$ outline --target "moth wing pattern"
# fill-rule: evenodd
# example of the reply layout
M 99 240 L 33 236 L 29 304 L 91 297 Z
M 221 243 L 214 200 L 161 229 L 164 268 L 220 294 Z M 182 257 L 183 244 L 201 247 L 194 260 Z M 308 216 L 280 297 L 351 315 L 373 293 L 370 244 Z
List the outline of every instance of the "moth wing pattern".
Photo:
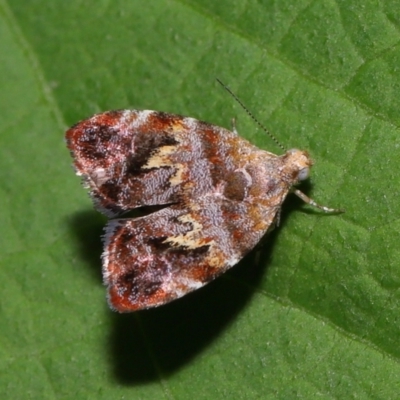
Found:
M 132 219 L 117 219 L 110 222 L 106 230 L 105 249 L 103 256 L 103 274 L 105 282 L 109 289 L 108 300 L 111 307 L 121 312 L 157 306 L 173 300 L 201 287 L 217 277 L 235 264 L 256 245 L 267 228 L 273 221 L 275 214 L 272 210 L 263 223 L 263 228 L 243 218 L 243 213 L 248 211 L 259 212 L 257 204 L 250 205 L 236 204 L 236 207 L 218 196 L 207 196 L 184 206 L 180 205 L 173 205 L 143 217 Z
M 82 176 L 98 209 L 110 217 L 118 216 L 137 207 L 157 205 L 165 207 L 144 217 L 111 220 L 106 229 L 103 259 L 103 277 L 109 291 L 109 302 L 112 308 L 121 312 L 133 311 L 164 304 L 204 285 L 235 264 L 258 243 L 260 239 L 273 224 L 283 201 L 293 184 L 299 182 L 299 174 L 312 164 L 306 152 L 292 150 L 281 156 L 261 150 L 233 132 L 195 119 L 154 111 L 120 110 L 98 114 L 73 126 L 66 133 L 67 144 L 72 154 L 77 174 Z
M 102 113 L 80 122 L 68 130 L 66 134 L 67 144 L 72 154 L 77 174 L 82 176 L 98 209 L 107 215 L 113 217 L 138 207 L 176 203 L 181 201 L 184 197 L 188 198 L 212 191 L 215 182 L 219 180 L 222 174 L 227 173 L 225 160 L 236 146 L 235 140 L 238 136 L 227 130 L 190 118 L 154 111 L 121 110 Z M 225 149 L 221 148 L 218 154 L 215 147 L 220 142 L 226 144 Z M 249 152 L 253 146 L 246 141 Z

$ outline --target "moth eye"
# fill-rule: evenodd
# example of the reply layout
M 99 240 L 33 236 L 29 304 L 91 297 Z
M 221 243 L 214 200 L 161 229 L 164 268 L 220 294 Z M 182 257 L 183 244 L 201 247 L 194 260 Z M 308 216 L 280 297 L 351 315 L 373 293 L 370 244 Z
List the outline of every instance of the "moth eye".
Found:
M 301 181 L 305 180 L 309 177 L 309 173 L 310 171 L 308 167 L 304 167 L 306 168 L 301 169 L 298 174 L 298 180 Z

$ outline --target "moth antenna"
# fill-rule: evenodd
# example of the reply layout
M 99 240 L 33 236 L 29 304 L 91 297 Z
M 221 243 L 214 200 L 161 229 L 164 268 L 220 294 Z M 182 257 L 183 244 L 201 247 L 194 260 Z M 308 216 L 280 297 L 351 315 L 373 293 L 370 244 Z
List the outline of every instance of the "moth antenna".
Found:
M 269 130 L 257 120 L 257 119 L 237 96 L 223 83 L 220 79 L 216 78 L 217 82 L 226 90 L 254 121 L 278 146 L 284 151 L 286 152 L 285 148 Z

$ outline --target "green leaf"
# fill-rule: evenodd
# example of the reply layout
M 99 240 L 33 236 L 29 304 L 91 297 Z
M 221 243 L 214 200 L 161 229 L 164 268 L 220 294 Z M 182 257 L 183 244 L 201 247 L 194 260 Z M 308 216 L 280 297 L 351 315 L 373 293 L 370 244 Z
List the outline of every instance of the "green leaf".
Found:
M 400 11 L 396 0 L 279 1 L 199 0 L 173 1 L 42 1 L 1 1 L 0 6 L 0 179 L 1 295 L 0 318 L 0 398 L 9 399 L 97 398 L 186 399 L 399 398 L 400 276 L 399 135 L 400 111 Z M 187 115 L 227 127 L 235 116 L 240 134 L 262 148 L 275 152 L 280 151 L 215 81 L 216 76 L 228 85 L 285 146 L 307 149 L 315 160 L 311 181 L 301 188 L 321 204 L 347 209 L 344 215 L 324 215 L 289 196 L 283 207 L 281 226 L 267 237 L 265 247 L 248 255 L 238 266 L 202 290 L 160 308 L 122 316 L 111 312 L 107 307 L 101 279 L 101 233 L 106 221 L 94 208 L 74 174 L 63 137 L 67 127 L 96 112 L 121 108 L 155 109 Z

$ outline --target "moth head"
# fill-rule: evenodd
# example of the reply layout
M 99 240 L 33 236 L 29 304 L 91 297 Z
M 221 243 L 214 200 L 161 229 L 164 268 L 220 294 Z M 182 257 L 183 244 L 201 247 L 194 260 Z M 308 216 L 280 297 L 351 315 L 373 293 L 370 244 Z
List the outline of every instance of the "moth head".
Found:
M 290 149 L 284 156 L 284 168 L 286 173 L 291 181 L 295 183 L 306 180 L 310 174 L 310 168 L 313 164 L 308 152 L 296 149 Z

